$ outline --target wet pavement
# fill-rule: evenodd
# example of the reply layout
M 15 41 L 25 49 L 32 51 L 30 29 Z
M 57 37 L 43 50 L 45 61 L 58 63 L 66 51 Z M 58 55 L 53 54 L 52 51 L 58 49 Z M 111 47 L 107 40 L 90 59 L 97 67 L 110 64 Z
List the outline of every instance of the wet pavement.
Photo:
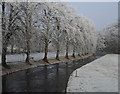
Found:
M 7 75 L 2 76 L 2 88 L 3 86 L 2 92 L 65 92 L 66 90 L 68 80 L 70 75 L 75 69 L 79 68 L 84 65 L 94 60 L 99 57 L 93 57 L 94 56 L 87 58 L 88 59 L 74 61 L 72 62 L 55 64 L 46 66 L 43 66 L 35 68 L 25 70 L 17 72 Z

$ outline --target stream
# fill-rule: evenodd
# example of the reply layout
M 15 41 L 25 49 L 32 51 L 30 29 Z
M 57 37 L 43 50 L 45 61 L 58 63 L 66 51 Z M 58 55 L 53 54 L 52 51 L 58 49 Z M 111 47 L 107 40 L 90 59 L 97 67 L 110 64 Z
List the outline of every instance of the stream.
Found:
M 7 75 L 2 76 L 2 90 L 3 94 L 5 92 L 65 92 L 66 90 L 68 80 L 70 75 L 75 69 L 79 68 L 84 65 L 96 59 L 97 58 L 99 58 L 99 56 L 94 57 L 92 56 L 83 60 L 80 60 L 68 62 L 56 64 L 54 64 L 46 66 L 42 66 L 35 68 L 28 69 L 21 71 L 17 72 Z

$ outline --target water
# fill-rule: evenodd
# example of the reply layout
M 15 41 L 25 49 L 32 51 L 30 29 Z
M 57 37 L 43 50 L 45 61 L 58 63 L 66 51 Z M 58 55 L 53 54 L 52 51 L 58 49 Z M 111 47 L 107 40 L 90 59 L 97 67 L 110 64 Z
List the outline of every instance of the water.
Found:
M 75 61 L 66 63 L 52 64 L 54 65 L 43 66 L 35 68 L 29 69 L 22 71 L 17 72 L 7 75 L 5 75 L 2 77 L 3 79 L 2 83 L 3 87 L 3 92 L 65 92 L 67 85 L 68 80 L 71 73 L 76 69 L 80 67 L 89 62 L 93 61 L 96 58 L 94 57 L 89 57 L 89 58 L 82 60 Z

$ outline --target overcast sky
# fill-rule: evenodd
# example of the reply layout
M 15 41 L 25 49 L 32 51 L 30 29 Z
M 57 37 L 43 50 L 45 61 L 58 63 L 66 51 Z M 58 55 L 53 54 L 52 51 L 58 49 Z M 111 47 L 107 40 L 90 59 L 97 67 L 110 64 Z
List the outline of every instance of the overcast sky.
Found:
M 117 21 L 118 17 L 118 3 L 116 2 L 69 2 L 68 4 L 74 7 L 78 13 L 85 15 L 86 17 L 92 20 L 95 24 L 97 29 L 99 29 L 99 30 L 104 28 L 109 24 L 113 23 L 113 22 Z
M 116 2 L 72 2 L 70 3 L 69 1 L 69 4 L 75 8 L 77 9 L 75 10 L 79 13 L 84 15 L 88 18 L 92 20 L 95 24 L 97 28 L 98 30 L 99 28 L 99 30 L 104 28 L 109 24 L 113 23 L 113 22 L 117 21 L 118 17 L 118 3 Z

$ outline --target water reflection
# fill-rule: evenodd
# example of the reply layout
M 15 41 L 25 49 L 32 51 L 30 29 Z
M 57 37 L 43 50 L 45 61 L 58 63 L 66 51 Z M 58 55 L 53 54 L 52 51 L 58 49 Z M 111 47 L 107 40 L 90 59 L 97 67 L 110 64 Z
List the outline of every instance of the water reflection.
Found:
M 49 90 L 47 90 L 48 82 L 48 73 L 47 66 L 44 66 L 44 83 L 45 87 L 44 90 L 45 92 Z
M 88 59 L 75 61 L 67 63 L 68 62 L 64 63 L 54 64 L 53 65 L 45 66 L 29 69 L 22 71 L 3 76 L 3 84 L 2 82 L 3 86 L 3 92 L 65 92 L 68 80 L 70 75 L 75 69 L 80 67 L 89 62 L 95 59 L 96 58 L 92 57 Z
M 59 64 L 56 64 L 56 84 L 55 83 L 56 87 L 56 91 L 59 91 L 59 85 L 57 83 L 59 83 Z

